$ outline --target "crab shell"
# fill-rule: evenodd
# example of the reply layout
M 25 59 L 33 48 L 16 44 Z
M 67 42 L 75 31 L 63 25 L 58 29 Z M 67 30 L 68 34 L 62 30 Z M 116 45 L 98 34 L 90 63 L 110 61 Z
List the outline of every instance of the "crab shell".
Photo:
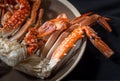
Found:
M 12 41 L 12 42 L 5 38 L 6 39 L 0 38 L 0 59 L 8 65 L 10 66 L 14 66 L 23 60 L 27 57 L 26 48 L 26 47 L 21 44 L 20 44 L 16 41 Z

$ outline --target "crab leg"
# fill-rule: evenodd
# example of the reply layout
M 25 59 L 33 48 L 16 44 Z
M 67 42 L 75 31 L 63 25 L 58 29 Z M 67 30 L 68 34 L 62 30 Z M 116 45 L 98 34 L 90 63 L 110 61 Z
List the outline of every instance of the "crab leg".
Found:
M 53 19 L 44 23 L 38 30 L 38 32 L 39 32 L 37 37 L 40 38 L 44 36 L 49 35 L 53 32 L 57 30 L 63 30 L 67 28 L 66 25 L 68 22 L 69 22 L 67 17 L 66 14 L 62 13 L 64 14 L 60 14 L 56 19 Z
M 54 33 L 52 32 L 51 33 L 47 33 L 50 34 L 53 33 L 49 38 L 46 43 L 45 46 L 43 48 L 42 52 L 41 52 L 41 57 L 43 57 L 43 58 L 46 57 L 47 54 L 48 52 L 56 41 L 59 35 L 62 33 L 63 30 L 65 30 L 67 28 L 67 23 L 66 22 L 64 22 L 64 20 L 62 21 L 63 18 L 66 18 L 66 20 L 69 21 L 67 20 L 68 19 L 67 16 L 65 14 L 62 14 L 58 16 L 57 17 L 56 19 L 61 19 L 61 21 L 58 22 L 57 20 L 55 24 L 56 26 L 58 27 L 54 30 L 53 31 L 55 31 Z M 56 23 L 58 24 L 57 26 Z M 60 23 L 60 22 L 62 22 Z M 57 31 L 57 30 L 59 30 Z M 46 32 L 45 33 L 46 33 Z M 47 35 L 47 34 L 46 35 Z
M 81 25 L 82 26 L 86 26 L 84 25 L 90 26 L 97 22 L 104 27 L 107 31 L 111 32 L 112 30 L 110 26 L 107 22 L 107 20 L 110 20 L 110 18 L 104 17 L 97 14 L 94 14 L 90 16 L 88 15 L 92 14 L 92 12 L 88 12 L 90 13 L 83 14 L 83 16 L 78 17 L 72 20 L 70 23 L 73 24 L 77 23 Z
M 114 52 L 113 52 L 111 48 L 109 48 L 109 46 L 102 41 L 100 37 L 97 36 L 95 31 L 91 28 L 89 26 L 85 26 L 84 29 L 86 33 L 87 36 L 96 48 L 98 48 L 105 56 L 109 58 Z
M 25 23 L 27 24 L 24 24 L 20 30 L 12 37 L 10 39 L 11 41 L 16 40 L 20 40 L 22 36 L 24 36 L 26 32 L 27 32 L 29 28 L 32 24 L 36 18 L 37 17 L 37 13 L 39 6 L 40 8 L 41 0 L 36 0 L 36 1 L 33 5 L 31 13 L 30 17 L 31 15 L 31 18 Z
M 65 39 L 56 49 L 53 53 L 50 60 L 49 64 L 50 68 L 54 68 L 56 65 L 67 53 L 74 45 L 78 40 L 79 39 L 84 37 L 84 32 L 82 28 L 82 27 L 79 26 L 78 28 L 74 29 L 72 33 L 66 38 Z
M 71 24 L 75 24 L 84 20 L 85 19 L 87 19 L 85 18 L 92 14 L 92 12 L 87 12 L 89 13 L 86 13 L 80 16 L 75 18 L 70 21 Z
M 69 28 L 62 33 L 61 34 L 52 47 L 49 51 L 46 57 L 46 58 L 50 59 L 51 56 L 54 51 L 61 43 L 73 30 L 78 27 L 78 24 L 76 24 L 69 27 Z M 48 45 L 49 45 L 49 44 L 48 43 Z
M 19 28 L 25 20 L 27 17 L 30 11 L 30 6 L 27 0 L 18 0 L 17 1 L 20 5 L 22 7 L 18 10 L 5 22 L 2 30 L 4 30 L 2 32 L 2 36 L 5 37 L 7 37 L 11 35 L 16 32 L 16 30 L 20 29 Z
M 106 21 L 106 20 L 110 20 L 110 19 L 105 17 L 102 17 L 98 18 L 99 25 L 100 23 L 104 28 L 110 32 L 112 31 L 111 27 L 109 25 Z
M 41 8 L 39 11 L 38 16 L 38 18 L 36 22 L 35 28 L 37 28 L 41 26 L 42 20 L 44 13 L 44 9 Z

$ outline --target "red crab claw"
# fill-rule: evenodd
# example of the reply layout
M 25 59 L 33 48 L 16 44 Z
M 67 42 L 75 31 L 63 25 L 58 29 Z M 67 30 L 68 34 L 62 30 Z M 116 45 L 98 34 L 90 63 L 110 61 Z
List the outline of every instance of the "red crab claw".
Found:
M 98 37 L 96 33 L 93 29 L 88 26 L 85 26 L 84 29 L 85 31 L 87 36 L 96 48 L 98 48 L 105 56 L 109 58 L 112 54 L 113 55 L 114 52 L 113 51 L 107 44 L 104 44 L 106 43 L 102 41 L 100 37 Z

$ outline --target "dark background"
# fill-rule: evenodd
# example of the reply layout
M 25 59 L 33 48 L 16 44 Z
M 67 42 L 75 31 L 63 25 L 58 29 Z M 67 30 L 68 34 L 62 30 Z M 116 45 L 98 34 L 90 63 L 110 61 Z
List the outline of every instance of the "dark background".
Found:
M 102 39 L 103 40 L 113 49 L 115 53 L 114 54 L 110 59 L 108 59 L 101 54 L 91 43 L 89 40 L 88 40 L 86 49 L 82 59 L 81 59 L 79 63 L 73 71 L 65 78 L 63 80 L 67 81 L 68 80 L 120 80 L 120 0 L 69 0 L 79 11 L 82 14 L 91 11 L 100 15 L 105 16 L 111 18 L 111 22 L 110 20 L 109 23 L 114 32 L 110 33 L 105 30 L 99 25 L 98 24 L 94 26 L 93 27 L 98 34 Z

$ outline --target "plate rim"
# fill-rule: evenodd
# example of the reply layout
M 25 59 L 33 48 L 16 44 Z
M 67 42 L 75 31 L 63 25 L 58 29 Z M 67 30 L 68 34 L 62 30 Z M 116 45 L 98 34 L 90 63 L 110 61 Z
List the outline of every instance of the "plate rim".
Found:
M 80 12 L 67 0 L 57 0 L 60 2 L 64 5 L 69 9 L 70 9 L 70 10 L 77 18 L 77 16 L 81 16 Z M 74 12 L 75 13 L 73 13 L 73 12 Z
M 77 60 L 75 60 L 74 64 L 61 76 L 55 81 L 60 81 L 68 75 L 76 66 L 82 57 L 82 56 L 84 53 L 86 46 L 87 42 L 87 38 L 85 37 L 82 41 L 81 49 L 82 47 L 81 51 L 78 56 Z M 70 9 L 71 12 L 77 17 L 77 16 L 81 16 L 80 12 L 67 0 L 57 0 L 64 5 L 69 9 Z

